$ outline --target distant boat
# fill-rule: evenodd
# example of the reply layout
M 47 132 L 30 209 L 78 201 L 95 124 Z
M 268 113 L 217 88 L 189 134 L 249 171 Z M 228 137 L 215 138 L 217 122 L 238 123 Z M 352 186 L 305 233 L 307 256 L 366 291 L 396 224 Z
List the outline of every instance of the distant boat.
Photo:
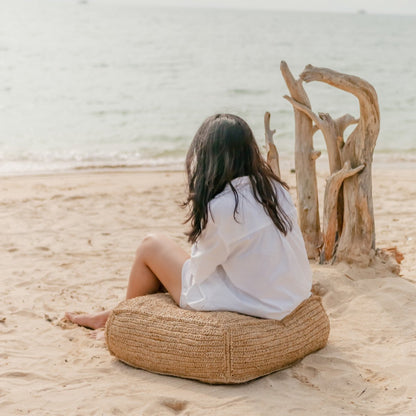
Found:
M 364 9 L 359 9 L 357 12 L 357 14 L 361 14 L 362 15 L 367 14 L 367 11 Z

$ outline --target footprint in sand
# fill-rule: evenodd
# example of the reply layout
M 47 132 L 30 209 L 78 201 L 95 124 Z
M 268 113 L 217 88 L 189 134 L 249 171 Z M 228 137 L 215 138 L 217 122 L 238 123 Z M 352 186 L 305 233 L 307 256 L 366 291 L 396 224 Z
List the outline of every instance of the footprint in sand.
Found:
M 161 404 L 169 409 L 173 410 L 175 413 L 179 413 L 183 411 L 186 407 L 188 403 L 187 401 L 183 401 L 171 398 L 166 398 L 161 401 Z
M 187 412 L 183 413 L 186 409 L 188 402 L 186 401 L 180 400 L 173 398 L 166 398 L 162 398 L 156 399 L 156 401 L 148 404 L 144 410 L 143 416 L 164 415 L 182 415 L 184 416 L 190 414 Z

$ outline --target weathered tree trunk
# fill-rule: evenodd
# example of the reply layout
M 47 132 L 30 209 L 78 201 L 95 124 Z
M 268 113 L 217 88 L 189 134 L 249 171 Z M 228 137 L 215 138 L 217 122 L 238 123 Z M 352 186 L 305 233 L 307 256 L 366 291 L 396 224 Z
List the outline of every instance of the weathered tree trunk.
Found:
M 360 107 L 360 118 L 357 125 L 344 144 L 342 137 L 338 135 L 337 140 L 341 164 L 349 162 L 354 170 L 364 166 L 361 172 L 345 179 L 343 183 L 344 207 L 344 214 L 343 227 L 336 254 L 336 260 L 357 263 L 364 266 L 368 265 L 375 253 L 375 232 L 373 211 L 371 165 L 374 150 L 379 131 L 380 122 L 378 101 L 375 89 L 366 81 L 358 77 L 340 73 L 326 68 L 320 68 L 307 65 L 299 78 L 306 82 L 321 81 L 340 89 L 351 93 L 357 97 Z M 338 129 L 343 130 L 348 124 L 348 119 L 338 121 Z
M 284 96 L 294 107 L 305 114 L 315 123 L 313 127 L 321 130 L 324 136 L 327 148 L 330 173 L 331 177 L 327 179 L 327 185 L 325 190 L 323 220 L 323 238 L 324 242 L 321 254 L 321 262 L 328 261 L 332 258 L 336 240 L 340 237 L 343 226 L 343 209 L 344 205 L 342 192 L 341 192 L 344 179 L 352 175 L 349 174 L 350 165 L 345 166 L 341 169 L 340 145 L 343 144 L 343 135 L 346 127 L 359 121 L 352 116 L 347 114 L 335 120 L 328 113 L 320 113 L 317 116 L 311 109 L 287 96 Z
M 266 112 L 264 116 L 265 136 L 266 142 L 267 158 L 267 162 L 272 169 L 276 176 L 281 177 L 280 172 L 279 157 L 278 152 L 273 140 L 273 136 L 276 130 L 270 130 L 270 113 Z
M 332 174 L 327 180 L 325 191 L 324 200 L 323 229 L 324 242 L 321 261 L 328 261 L 333 257 L 336 240 L 337 224 L 337 212 L 340 203 L 339 196 L 339 192 L 345 179 L 354 175 L 364 169 L 364 165 L 361 165 L 354 169 L 352 169 L 349 161 L 346 161 L 343 168 Z
M 299 224 L 304 238 L 306 250 L 309 258 L 317 258 L 319 254 L 319 250 L 322 244 L 322 240 L 320 226 L 317 185 L 315 161 L 320 154 L 313 149 L 313 136 L 314 130 L 311 119 L 301 111 L 295 108 L 294 112 L 295 116 L 295 163 L 297 190 Z M 292 99 L 310 109 L 310 102 L 302 84 L 302 80 L 295 80 L 286 62 L 282 61 L 280 67 L 281 71 L 291 95 Z

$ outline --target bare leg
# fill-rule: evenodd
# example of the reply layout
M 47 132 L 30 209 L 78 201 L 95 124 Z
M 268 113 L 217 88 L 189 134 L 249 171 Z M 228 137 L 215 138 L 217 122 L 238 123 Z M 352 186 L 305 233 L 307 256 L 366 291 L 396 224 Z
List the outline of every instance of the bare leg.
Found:
M 144 238 L 136 253 L 136 257 L 132 267 L 127 288 L 126 299 L 130 299 L 135 297 L 158 292 L 163 284 L 177 304 L 179 304 L 181 291 L 181 278 L 182 266 L 189 256 L 182 248 L 177 245 L 174 241 L 163 235 L 157 234 L 152 234 Z M 96 314 L 84 315 L 79 315 L 71 313 L 66 313 L 66 318 L 72 322 L 82 326 L 94 329 L 103 328 L 111 311 L 105 311 Z
M 181 275 L 184 262 L 189 258 L 189 254 L 187 253 L 171 239 L 161 234 L 151 234 L 143 240 L 136 253 L 136 258 L 131 271 L 126 294 L 126 299 L 130 299 L 135 297 L 157 292 L 160 290 L 161 284 L 165 287 L 177 304 L 179 304 L 181 291 Z

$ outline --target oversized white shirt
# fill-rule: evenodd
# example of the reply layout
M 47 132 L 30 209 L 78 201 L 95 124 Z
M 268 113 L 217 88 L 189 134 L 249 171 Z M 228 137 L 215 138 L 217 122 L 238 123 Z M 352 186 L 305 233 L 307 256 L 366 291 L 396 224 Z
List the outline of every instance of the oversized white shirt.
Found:
M 185 263 L 182 270 L 182 288 L 180 302 L 182 308 L 207 311 L 220 310 L 233 311 L 254 316 L 273 319 L 281 319 L 292 311 L 304 300 L 310 296 L 312 277 L 302 235 L 298 226 L 296 211 L 289 194 L 280 184 L 275 183 L 279 204 L 291 219 L 293 226 L 286 236 L 279 231 L 260 203 L 255 200 L 248 176 L 234 179 L 232 183 L 238 193 L 239 200 L 238 209 L 234 220 L 235 197 L 229 185 L 209 203 L 208 222 L 197 241 L 192 247 L 191 256 Z

